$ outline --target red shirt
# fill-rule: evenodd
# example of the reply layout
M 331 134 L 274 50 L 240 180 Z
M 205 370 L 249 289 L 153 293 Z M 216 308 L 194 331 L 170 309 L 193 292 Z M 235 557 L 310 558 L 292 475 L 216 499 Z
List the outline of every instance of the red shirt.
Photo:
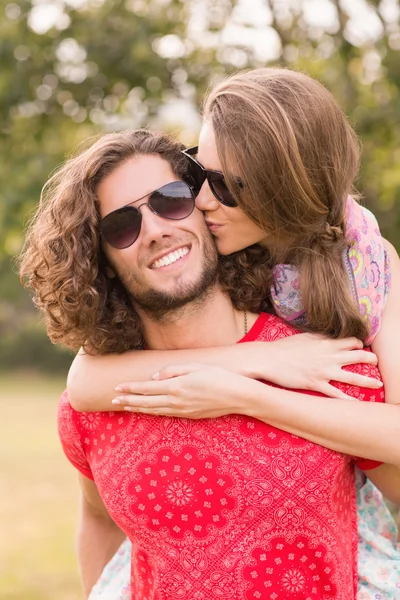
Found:
M 189 420 L 118 412 L 79 413 L 72 410 L 65 393 L 61 398 L 59 412 L 59 432 L 65 453 L 74 466 L 87 477 L 94 480 L 110 515 L 132 542 L 131 587 L 133 600 L 209 600 L 214 599 L 251 600 L 350 600 L 355 598 L 357 582 L 357 535 L 354 472 L 354 462 L 367 469 L 378 465 L 372 461 L 361 461 L 325 448 L 246 416 L 232 415 L 214 419 Z M 270 341 L 295 334 L 295 330 L 274 316 L 262 314 L 243 341 Z M 341 385 L 342 390 L 364 401 L 383 401 L 384 392 Z M 350 370 L 375 377 L 380 377 L 375 366 L 355 365 Z

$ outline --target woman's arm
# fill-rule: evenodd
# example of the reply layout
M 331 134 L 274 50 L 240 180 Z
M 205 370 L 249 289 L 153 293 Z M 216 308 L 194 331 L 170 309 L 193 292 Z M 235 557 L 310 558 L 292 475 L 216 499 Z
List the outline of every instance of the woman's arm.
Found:
M 374 469 L 365 471 L 365 474 L 387 499 L 400 507 L 400 469 L 390 464 L 384 464 Z
M 172 378 L 125 385 L 133 392 L 124 399 L 130 404 L 124 409 L 141 413 L 192 418 L 212 418 L 232 413 L 250 416 L 266 422 L 278 428 L 335 451 L 400 466 L 400 412 L 399 407 L 383 403 L 364 402 L 354 398 L 350 400 L 335 399 L 280 389 L 217 367 L 204 365 L 181 365 L 176 371 L 177 376 Z M 368 390 L 356 390 L 361 394 Z
M 343 393 L 328 382 L 333 380 L 354 385 L 376 388 L 382 385 L 377 380 L 343 370 L 343 366 L 360 362 L 376 364 L 376 356 L 362 351 L 362 342 L 353 338 L 338 340 L 331 340 L 315 334 L 300 334 L 272 342 L 253 342 L 226 347 L 204 348 L 168 351 L 133 351 L 122 354 L 92 356 L 81 352 L 75 357 L 69 372 L 67 385 L 70 402 L 75 410 L 84 411 L 110 410 L 112 400 L 115 396 L 115 388 L 120 382 L 127 381 L 141 382 L 151 379 L 153 375 L 167 365 L 198 362 L 217 365 L 255 379 L 263 379 L 288 388 L 313 390 L 332 397 L 346 397 Z M 164 376 L 168 371 L 168 367 L 164 371 Z
M 390 258 L 391 266 L 392 279 L 386 306 L 384 310 L 381 328 L 372 344 L 373 351 L 378 357 L 379 363 L 379 367 L 385 386 L 385 401 L 390 404 L 400 404 L 400 356 L 398 348 L 398 344 L 400 339 L 400 259 L 395 249 L 390 243 L 385 240 L 385 245 Z

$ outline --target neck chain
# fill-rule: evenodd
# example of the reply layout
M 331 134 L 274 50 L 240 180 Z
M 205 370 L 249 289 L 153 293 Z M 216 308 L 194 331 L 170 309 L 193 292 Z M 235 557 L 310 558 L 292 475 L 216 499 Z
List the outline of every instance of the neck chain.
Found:
M 244 334 L 247 335 L 248 331 L 247 313 L 247 311 L 244 311 Z

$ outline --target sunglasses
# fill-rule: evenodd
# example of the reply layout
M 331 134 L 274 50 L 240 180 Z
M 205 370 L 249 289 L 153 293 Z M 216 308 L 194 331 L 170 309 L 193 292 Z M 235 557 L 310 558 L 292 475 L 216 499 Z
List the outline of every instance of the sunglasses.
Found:
M 196 195 L 198 194 L 206 179 L 211 191 L 218 201 L 224 205 L 230 207 L 236 207 L 239 205 L 226 185 L 223 173 L 219 171 L 209 170 L 205 169 L 194 157 L 198 152 L 198 146 L 190 148 L 181 152 L 189 159 L 190 169 L 190 173 L 195 185 Z M 243 188 L 243 183 L 238 179 L 238 184 Z
M 173 220 L 181 220 L 186 218 L 191 215 L 195 207 L 195 196 L 192 187 L 182 181 L 174 181 L 108 214 L 100 222 L 100 233 L 107 243 L 114 248 L 119 249 L 124 249 L 132 245 L 137 239 L 140 233 L 142 221 L 142 214 L 139 209 L 144 205 L 148 205 L 154 214 L 160 217 Z M 131 206 L 148 196 L 148 200 L 137 207 Z

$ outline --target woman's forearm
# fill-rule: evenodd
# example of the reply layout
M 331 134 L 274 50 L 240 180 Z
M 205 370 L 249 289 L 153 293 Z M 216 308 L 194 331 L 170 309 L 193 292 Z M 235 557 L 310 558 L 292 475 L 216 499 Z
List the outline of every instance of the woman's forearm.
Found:
M 379 489 L 386 499 L 398 506 L 400 506 L 400 469 L 390 464 L 384 464 L 376 468 L 369 470 L 365 473 L 372 483 Z
M 385 401 L 389 404 L 400 404 L 400 362 L 398 348 L 398 342 L 400 334 L 400 260 L 394 247 L 385 240 L 386 249 L 390 258 L 392 279 L 385 309 L 384 309 L 381 327 L 377 335 L 372 344 L 372 348 L 378 357 L 379 361 L 379 367 L 385 386 Z
M 168 351 L 133 351 L 122 354 L 92 356 L 84 354 L 78 354 L 73 363 L 68 377 L 68 392 L 72 407 L 79 411 L 110 410 L 112 400 L 115 396 L 115 388 L 119 383 L 149 381 L 153 375 L 167 365 L 181 365 L 189 363 L 207 363 L 255 379 L 263 379 L 288 388 L 314 390 L 332 397 L 340 397 L 344 394 L 328 383 L 332 380 L 355 385 L 377 388 L 380 383 L 376 380 L 343 370 L 342 366 L 359 362 L 372 364 L 376 364 L 376 357 L 371 353 L 361 350 L 362 344 L 353 338 L 338 340 L 330 340 L 308 334 L 299 334 L 271 342 L 251 342 L 219 347 L 176 350 Z M 171 376 L 165 369 L 162 374 L 163 378 Z
M 253 381 L 254 386 L 246 413 L 285 431 L 295 434 L 315 443 L 339 452 L 400 466 L 400 407 L 381 403 L 372 403 L 355 400 L 345 400 L 320 397 L 279 389 Z
M 110 410 L 112 400 L 116 395 L 115 388 L 119 383 L 127 381 L 146 381 L 151 379 L 152 375 L 167 365 L 171 364 L 190 363 L 197 362 L 214 364 L 250 377 L 258 377 L 258 362 L 265 361 L 264 371 L 268 371 L 268 353 L 271 360 L 271 376 L 274 369 L 273 361 L 274 357 L 273 343 L 263 343 L 256 342 L 231 346 L 164 351 L 148 351 L 136 350 L 127 352 L 123 354 L 113 354 L 92 356 L 80 352 L 75 358 L 69 371 L 67 385 L 69 399 L 74 409 L 80 411 L 101 411 Z M 264 349 L 261 357 L 260 344 Z M 113 410 L 120 410 L 123 408 L 114 407 Z
M 181 372 L 171 378 L 127 384 L 117 400 L 127 410 L 154 415 L 194 419 L 219 417 L 230 414 L 240 414 L 250 416 L 335 451 L 400 466 L 400 407 L 372 401 L 375 394 L 379 394 L 378 401 L 383 392 L 375 392 L 359 387 L 357 396 L 371 397 L 371 403 L 353 398 L 345 400 L 278 388 L 215 366 L 201 365 L 182 365 Z M 374 373 L 376 368 L 366 368 L 367 372 Z

